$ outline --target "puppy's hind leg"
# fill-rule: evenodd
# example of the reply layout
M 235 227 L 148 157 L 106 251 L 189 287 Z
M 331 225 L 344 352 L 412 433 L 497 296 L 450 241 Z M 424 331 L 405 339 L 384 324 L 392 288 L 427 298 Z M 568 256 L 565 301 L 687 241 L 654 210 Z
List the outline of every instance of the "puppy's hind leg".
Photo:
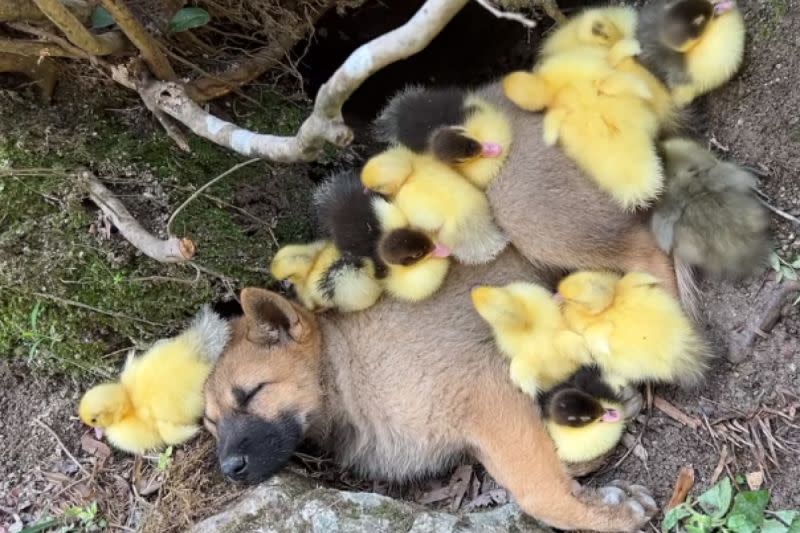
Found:
M 656 512 L 655 503 L 644 488 L 635 486 L 609 486 L 595 490 L 582 487 L 570 478 L 556 454 L 555 449 L 530 398 L 506 387 L 482 397 L 483 408 L 478 407 L 471 418 L 469 432 L 475 448 L 474 453 L 495 479 L 508 490 L 526 513 L 552 526 L 565 530 L 624 531 L 636 531 Z

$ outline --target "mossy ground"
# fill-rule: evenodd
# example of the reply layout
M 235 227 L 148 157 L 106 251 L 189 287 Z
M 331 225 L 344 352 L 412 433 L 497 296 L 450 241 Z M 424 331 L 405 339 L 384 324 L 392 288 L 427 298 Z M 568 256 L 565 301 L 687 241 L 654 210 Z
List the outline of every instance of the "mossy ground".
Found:
M 173 333 L 201 304 L 221 296 L 229 296 L 245 284 L 270 285 L 266 270 L 277 243 L 308 238 L 311 232 L 306 199 L 312 184 L 305 165 L 277 166 L 260 162 L 249 165 L 215 184 L 180 213 L 171 228 L 176 234 L 192 238 L 199 248 L 195 261 L 205 269 L 199 275 L 191 265 L 162 265 L 138 253 L 115 232 L 106 239 L 98 209 L 86 199 L 71 171 L 85 167 L 94 171 L 148 229 L 163 236 L 169 214 L 197 188 L 244 159 L 197 137 L 190 137 L 191 154 L 183 153 L 139 108 L 134 114 L 100 106 L 79 106 L 64 116 L 64 104 L 44 109 L 24 100 L 0 108 L 0 198 L 0 355 L 21 362 L 36 372 L 106 376 L 116 372 L 128 346 L 144 346 L 156 338 Z M 271 92 L 240 112 L 252 127 L 285 134 L 297 128 L 305 113 L 303 105 L 287 101 Z M 89 310 L 65 301 L 84 304 L 110 314 Z M 257 196 L 257 208 L 248 209 L 253 196 Z

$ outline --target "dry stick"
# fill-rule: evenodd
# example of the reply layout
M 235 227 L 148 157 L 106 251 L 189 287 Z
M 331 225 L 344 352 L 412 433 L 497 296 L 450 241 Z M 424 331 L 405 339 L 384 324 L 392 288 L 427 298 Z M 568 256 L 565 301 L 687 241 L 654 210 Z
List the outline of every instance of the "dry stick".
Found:
M 795 281 L 781 283 L 774 293 L 769 299 L 759 314 L 761 318 L 758 323 L 749 325 L 737 345 L 731 347 L 730 359 L 734 362 L 742 361 L 746 357 L 747 353 L 754 345 L 757 337 L 763 336 L 770 332 L 780 318 L 782 309 L 788 298 L 795 293 L 800 291 L 800 282 Z
M 763 198 L 759 198 L 760 202 L 768 209 L 778 215 L 785 219 L 790 221 L 795 224 L 800 225 L 800 219 L 772 205 Z
M 312 161 L 321 154 L 326 142 L 345 147 L 352 141 L 353 133 L 344 123 L 341 112 L 343 104 L 362 83 L 377 71 L 392 63 L 410 56 L 424 49 L 469 0 L 427 0 L 414 16 L 404 25 L 357 48 L 318 91 L 312 114 L 303 122 L 295 136 L 279 136 L 255 133 L 211 115 L 189 98 L 184 87 L 175 83 L 153 83 L 142 89 L 156 100 L 160 109 L 188 127 L 197 135 L 244 155 L 282 162 Z
M 32 0 L 0 0 L 0 22 L 15 22 L 19 21 L 32 22 L 44 21 L 48 19 L 37 7 Z M 89 20 L 91 14 L 92 6 L 82 0 L 62 0 L 62 2 L 81 22 L 85 22 Z
M 33 0 L 39 9 L 62 31 L 69 41 L 79 48 L 93 55 L 103 56 L 112 54 L 121 51 L 125 46 L 125 41 L 119 33 L 114 31 L 98 35 L 92 34 L 60 0 Z
M 142 227 L 119 200 L 98 180 L 86 171 L 81 177 L 86 180 L 90 197 L 117 228 L 124 238 L 144 254 L 160 262 L 177 263 L 188 261 L 194 256 L 196 248 L 192 240 L 186 238 L 170 237 L 165 240 L 157 238 Z
M 654 395 L 653 405 L 658 409 L 670 417 L 679 422 L 696 430 L 700 427 L 701 423 L 700 419 L 685 413 L 660 396 Z
M 258 158 L 254 158 L 235 165 L 226 171 L 209 181 L 198 189 L 174 211 L 168 220 L 167 225 L 167 233 L 171 235 L 171 226 L 178 214 L 192 201 L 212 185 L 223 178 L 243 167 L 261 160 Z
M 537 22 L 533 21 L 518 13 L 514 13 L 501 10 L 495 6 L 488 0 L 476 0 L 476 2 L 496 17 L 498 18 L 516 21 L 529 28 L 534 28 L 537 26 Z
M 122 0 L 101 0 L 101 3 L 106 9 L 120 28 L 141 53 L 143 58 L 155 76 L 161 80 L 174 81 L 177 77 L 168 60 L 159 47 L 157 43 L 127 7 Z
M 68 457 L 86 476 L 91 476 L 90 474 L 78 460 L 74 456 L 67 448 L 62 441 L 54 431 L 46 424 L 39 419 L 37 417 L 34 421 L 52 435 L 57 442 L 60 447 L 65 453 Z

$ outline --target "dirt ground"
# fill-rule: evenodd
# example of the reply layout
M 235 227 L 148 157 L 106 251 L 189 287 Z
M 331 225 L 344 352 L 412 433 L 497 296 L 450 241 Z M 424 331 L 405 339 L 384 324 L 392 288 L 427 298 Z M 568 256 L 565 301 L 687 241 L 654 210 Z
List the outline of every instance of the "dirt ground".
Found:
M 332 169 L 356 163 L 366 149 L 357 147 L 322 162 L 291 169 L 263 164 L 215 192 L 217 201 L 208 198 L 180 225 L 209 247 L 203 258 L 206 269 L 193 283 L 174 282 L 174 278 L 191 279 L 195 272 L 153 265 L 134 253 L 115 235 L 103 239 L 96 231 L 97 215 L 64 182 L 26 181 L 24 187 L 36 189 L 34 195 L 21 197 L 19 213 L 0 212 L 1 327 L 0 392 L 0 533 L 10 532 L 75 506 L 85 510 L 98 501 L 100 513 L 73 519 L 82 529 L 132 528 L 166 508 L 180 510 L 175 526 L 185 526 L 236 494 L 215 474 L 212 445 L 205 436 L 177 452 L 166 469 L 158 469 L 156 457 L 138 463 L 98 446 L 73 415 L 80 392 L 117 369 L 129 347 L 140 346 L 177 329 L 201 302 L 225 297 L 244 283 L 268 284 L 263 270 L 276 243 L 306 238 L 309 231 L 306 193 L 310 185 Z M 588 483 L 598 484 L 617 477 L 652 487 L 660 503 L 667 500 L 680 467 L 693 464 L 700 489 L 721 474 L 744 474 L 764 468 L 773 508 L 800 508 L 800 431 L 795 417 L 800 386 L 800 306 L 786 305 L 782 319 L 736 363 L 728 357 L 729 344 L 759 320 L 778 283 L 770 268 L 743 282 L 703 280 L 703 323 L 718 355 L 707 382 L 695 392 L 656 388 L 655 395 L 685 415 L 680 422 L 656 406 L 644 412 L 630 428 L 631 438 Z M 0 105 L 0 137 L 4 142 L 0 168 L 87 166 L 115 180 L 115 188 L 130 195 L 131 207 L 157 228 L 193 188 L 231 166 L 236 159 L 198 142 L 193 157 L 176 154 L 134 97 L 110 90 L 98 108 L 65 113 L 62 106 L 77 96 L 61 91 L 52 110 L 37 108 L 27 92 L 10 98 Z M 722 156 L 756 168 L 763 174 L 761 188 L 773 206 L 800 217 L 800 43 L 800 0 L 752 0 L 742 5 L 749 29 L 746 65 L 734 81 L 702 102 L 701 138 Z M 311 455 L 299 461 L 315 476 L 340 485 L 380 491 L 440 506 L 453 502 L 434 497 L 448 478 L 412 487 L 386 487 L 351 478 Z M 33 299 L 6 290 L 16 276 L 34 290 L 56 294 L 166 324 L 166 328 L 149 327 L 45 303 L 38 326 Z M 276 104 L 293 112 L 278 119 L 261 86 L 251 93 L 261 104 L 255 111 L 227 103 L 215 104 L 215 111 L 253 127 L 293 129 L 305 108 L 295 99 Z M 775 249 L 789 263 L 800 254 L 800 227 L 777 215 L 772 218 Z M 501 492 L 476 469 L 470 475 L 480 487 L 461 502 L 464 507 L 481 495 L 480 504 L 503 500 Z M 368 91 L 372 99 L 404 86 L 401 69 Z M 494 72 L 479 63 L 474 74 L 459 67 L 459 79 L 484 80 Z M 1 177 L 0 196 L 24 190 L 20 181 Z M 117 140 L 101 157 L 91 144 L 109 136 Z M 369 99 L 354 113 L 362 118 L 375 111 L 375 102 Z M 125 277 L 122 283 L 102 273 L 103 264 Z M 22 213 L 35 219 L 43 229 L 37 232 L 22 220 Z M 509 66 L 527 61 L 516 45 Z M 78 259 L 69 255 L 76 242 L 88 252 Z M 77 274 L 83 285 L 63 285 L 66 275 Z M 156 276 L 173 278 L 173 282 L 132 281 Z M 86 358 L 71 358 L 78 346 L 86 346 Z M 442 81 L 417 71 L 418 81 Z M 224 214 L 205 219 L 210 206 Z M 104 293 L 98 296 L 83 289 L 87 284 Z M 133 200 L 132 194 L 145 192 L 145 201 Z

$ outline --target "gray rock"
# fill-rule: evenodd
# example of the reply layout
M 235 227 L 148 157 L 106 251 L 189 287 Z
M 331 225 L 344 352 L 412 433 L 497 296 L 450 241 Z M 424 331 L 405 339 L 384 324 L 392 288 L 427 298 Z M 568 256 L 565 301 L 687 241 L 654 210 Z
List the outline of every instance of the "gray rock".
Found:
M 510 532 L 553 533 L 550 529 L 523 514 L 515 504 L 506 504 L 488 511 L 455 514 L 433 510 L 373 493 L 349 492 L 320 486 L 312 480 L 290 473 L 285 473 L 249 490 L 226 510 L 195 525 L 192 531 L 196 533 L 289 533 L 302 532 L 325 533 L 401 533 Z

